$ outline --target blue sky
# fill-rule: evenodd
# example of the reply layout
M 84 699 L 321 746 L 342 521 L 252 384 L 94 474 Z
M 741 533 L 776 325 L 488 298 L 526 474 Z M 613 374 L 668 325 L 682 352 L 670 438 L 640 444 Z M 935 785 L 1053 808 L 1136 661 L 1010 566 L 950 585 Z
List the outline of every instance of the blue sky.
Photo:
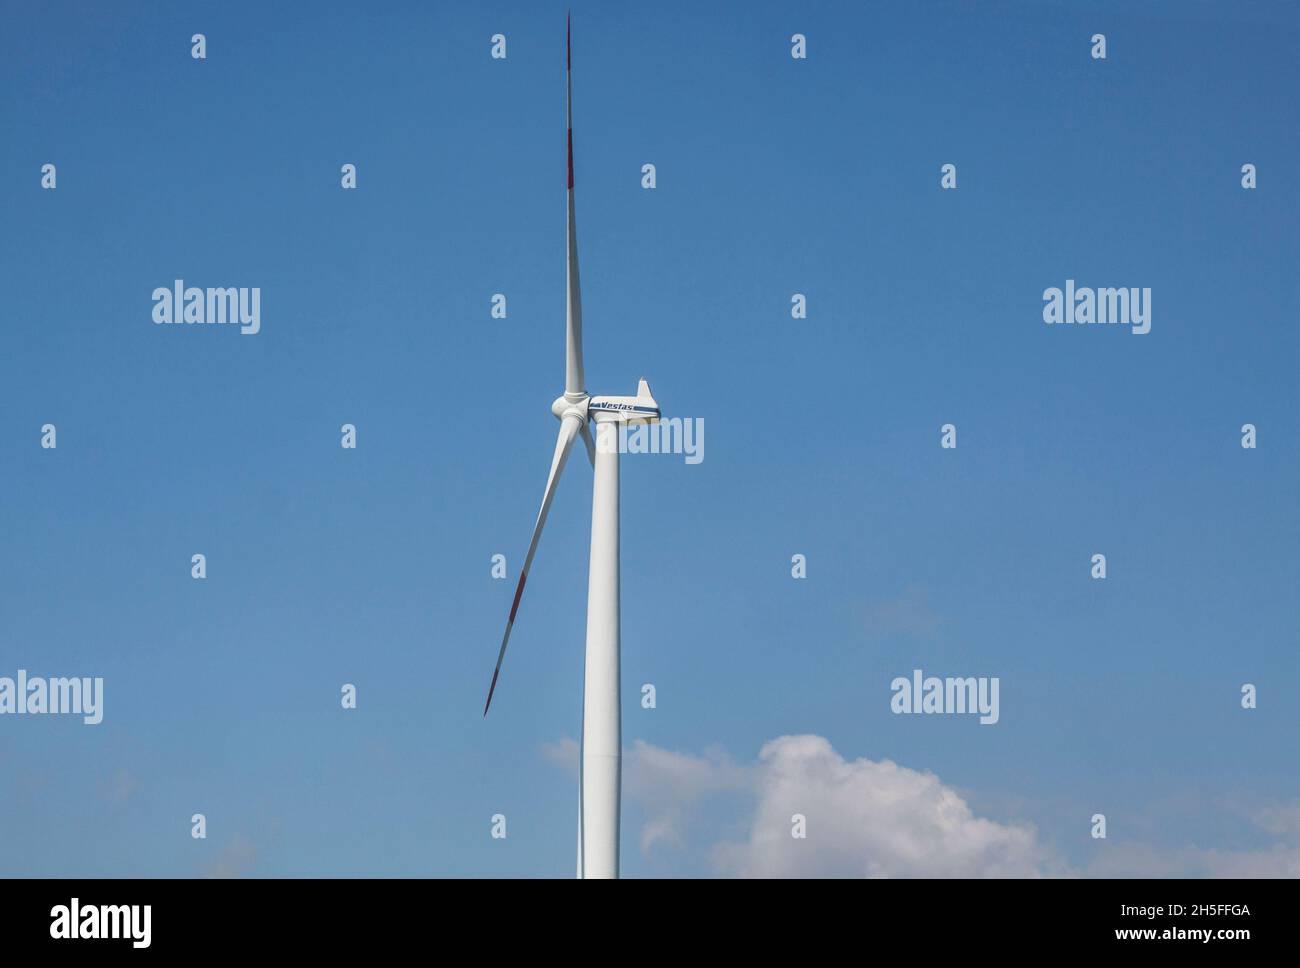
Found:
M 758 750 L 781 735 L 821 735 L 839 755 L 933 772 L 982 818 L 1024 826 L 1071 871 L 1176 872 L 1189 849 L 1294 854 L 1300 823 L 1260 823 L 1300 805 L 1297 627 L 1297 181 L 1300 14 L 1283 4 L 1128 3 L 576 5 L 573 33 L 576 178 L 588 381 L 593 392 L 630 394 L 645 375 L 666 414 L 704 418 L 705 460 L 629 455 L 622 472 L 624 742 L 760 774 Z M 591 485 L 585 459 L 569 464 L 533 569 L 491 716 L 479 715 L 555 437 L 549 402 L 562 390 L 564 293 L 564 4 L 324 5 L 308 17 L 260 3 L 7 5 L 0 45 L 0 257 L 6 292 L 0 375 L 0 674 L 104 676 L 104 723 L 53 717 L 0 717 L 0 873 L 34 875 L 567 875 L 573 869 L 576 786 L 544 747 L 578 735 Z M 695 793 L 678 844 L 639 845 L 664 798 L 626 797 L 622 869 L 633 876 L 718 873 L 716 844 L 751 840 L 759 814 L 745 781 Z M 262 332 L 154 326 L 150 293 L 179 277 L 191 285 L 262 287 Z M 938 675 L 999 676 L 1002 720 L 891 715 L 889 681 L 918 667 Z M 1064 283 L 1152 288 L 1152 332 L 1044 325 L 1041 293 Z M 1088 837 L 1092 813 L 1108 815 L 1107 844 Z M 358 709 L 340 709 L 341 683 L 358 685 Z M 358 165 L 358 189 L 338 187 L 343 163 Z M 958 189 L 939 190 L 942 164 L 957 165 Z M 508 318 L 489 318 L 492 293 L 508 295 Z M 1259 708 L 1239 708 L 1244 682 L 1258 685 Z M 510 580 L 490 578 L 494 553 L 508 556 Z M 509 838 L 490 839 L 489 817 L 507 815 Z M 357 450 L 339 448 L 341 424 L 357 425 Z M 207 815 L 208 840 L 188 836 L 194 812 Z M 57 450 L 39 448 L 42 424 L 58 426 Z M 1093 33 L 1107 34 L 1107 60 L 1088 56 Z M 208 556 L 207 580 L 189 578 L 193 553 Z M 792 33 L 808 36 L 807 60 L 790 58 Z M 952 422 L 960 446 L 941 450 L 939 426 Z M 207 35 L 207 60 L 190 58 L 192 33 Z M 808 318 L 790 318 L 793 292 L 807 294 Z M 57 164 L 57 190 L 39 188 L 44 163 Z M 808 579 L 790 578 L 793 553 L 807 555 Z M 1259 188 L 1241 189 L 1243 163 L 1257 165 Z M 507 35 L 507 59 L 488 57 L 495 32 Z M 1258 426 L 1258 449 L 1239 446 L 1245 422 Z M 638 706 L 644 682 L 656 684 L 657 709 Z M 1091 580 L 1089 557 L 1101 552 L 1109 577 Z M 641 189 L 642 164 L 657 165 L 657 188 Z

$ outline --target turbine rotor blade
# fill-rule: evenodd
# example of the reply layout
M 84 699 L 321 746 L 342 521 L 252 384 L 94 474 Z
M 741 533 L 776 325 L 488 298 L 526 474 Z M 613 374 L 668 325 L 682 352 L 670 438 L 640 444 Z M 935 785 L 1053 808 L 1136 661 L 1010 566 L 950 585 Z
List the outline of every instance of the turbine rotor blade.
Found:
M 584 442 L 591 465 L 594 470 L 596 457 L 596 446 L 589 427 L 587 424 L 583 424 L 581 430 L 582 437 Z
M 566 16 L 566 105 L 568 153 L 567 244 L 566 377 L 565 388 L 566 394 L 577 396 L 585 392 L 582 343 L 582 317 L 574 197 L 574 176 L 572 130 L 572 99 L 571 58 L 569 37 L 570 27 Z
M 557 439 L 555 450 L 543 497 L 524 562 L 520 574 L 496 663 L 483 715 L 487 714 L 494 693 L 502 663 L 526 581 L 557 487 L 559 479 L 582 422 L 577 416 L 567 416 L 562 421 Z

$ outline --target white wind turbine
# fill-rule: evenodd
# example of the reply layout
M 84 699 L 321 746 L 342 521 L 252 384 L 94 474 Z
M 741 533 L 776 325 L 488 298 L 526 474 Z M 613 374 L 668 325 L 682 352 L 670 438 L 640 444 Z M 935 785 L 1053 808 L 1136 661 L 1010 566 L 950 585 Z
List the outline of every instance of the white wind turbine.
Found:
M 550 407 L 561 424 L 545 489 L 511 607 L 484 710 L 487 715 L 531 564 L 562 472 L 576 436 L 581 434 L 594 470 L 593 502 L 580 768 L 577 870 L 578 877 L 618 877 L 621 768 L 619 480 L 618 425 L 658 420 L 659 408 L 643 378 L 635 397 L 589 396 L 585 386 L 582 357 L 582 326 L 574 200 L 571 60 L 568 25 L 566 20 L 566 69 L 568 138 L 566 391 Z M 588 426 L 593 421 L 597 426 L 598 447 Z

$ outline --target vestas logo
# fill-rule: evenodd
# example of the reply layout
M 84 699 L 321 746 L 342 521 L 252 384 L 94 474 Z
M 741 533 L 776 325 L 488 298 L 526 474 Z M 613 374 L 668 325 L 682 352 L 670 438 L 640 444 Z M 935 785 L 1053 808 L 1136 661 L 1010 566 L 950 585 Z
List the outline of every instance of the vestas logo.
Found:
M 601 401 L 589 403 L 589 409 L 602 410 L 633 411 L 652 413 L 660 412 L 655 408 L 645 407 L 641 407 L 634 404 Z

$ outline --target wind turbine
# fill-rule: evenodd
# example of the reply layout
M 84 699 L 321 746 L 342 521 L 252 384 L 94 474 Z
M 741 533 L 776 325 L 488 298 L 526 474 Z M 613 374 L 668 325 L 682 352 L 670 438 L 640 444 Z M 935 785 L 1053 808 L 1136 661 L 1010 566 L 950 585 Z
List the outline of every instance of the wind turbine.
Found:
M 575 223 L 570 32 L 566 17 L 566 98 L 568 127 L 567 274 L 566 372 L 564 393 L 551 404 L 551 411 L 561 422 L 542 501 L 518 581 L 484 709 L 487 716 L 526 581 L 564 466 L 576 437 L 582 435 L 594 473 L 593 500 L 580 764 L 577 871 L 578 877 L 607 878 L 618 877 L 621 770 L 619 476 L 618 425 L 657 421 L 660 412 L 645 380 L 641 378 L 636 396 L 589 396 L 586 389 L 582 353 L 582 319 Z M 596 441 L 589 426 L 596 423 Z

